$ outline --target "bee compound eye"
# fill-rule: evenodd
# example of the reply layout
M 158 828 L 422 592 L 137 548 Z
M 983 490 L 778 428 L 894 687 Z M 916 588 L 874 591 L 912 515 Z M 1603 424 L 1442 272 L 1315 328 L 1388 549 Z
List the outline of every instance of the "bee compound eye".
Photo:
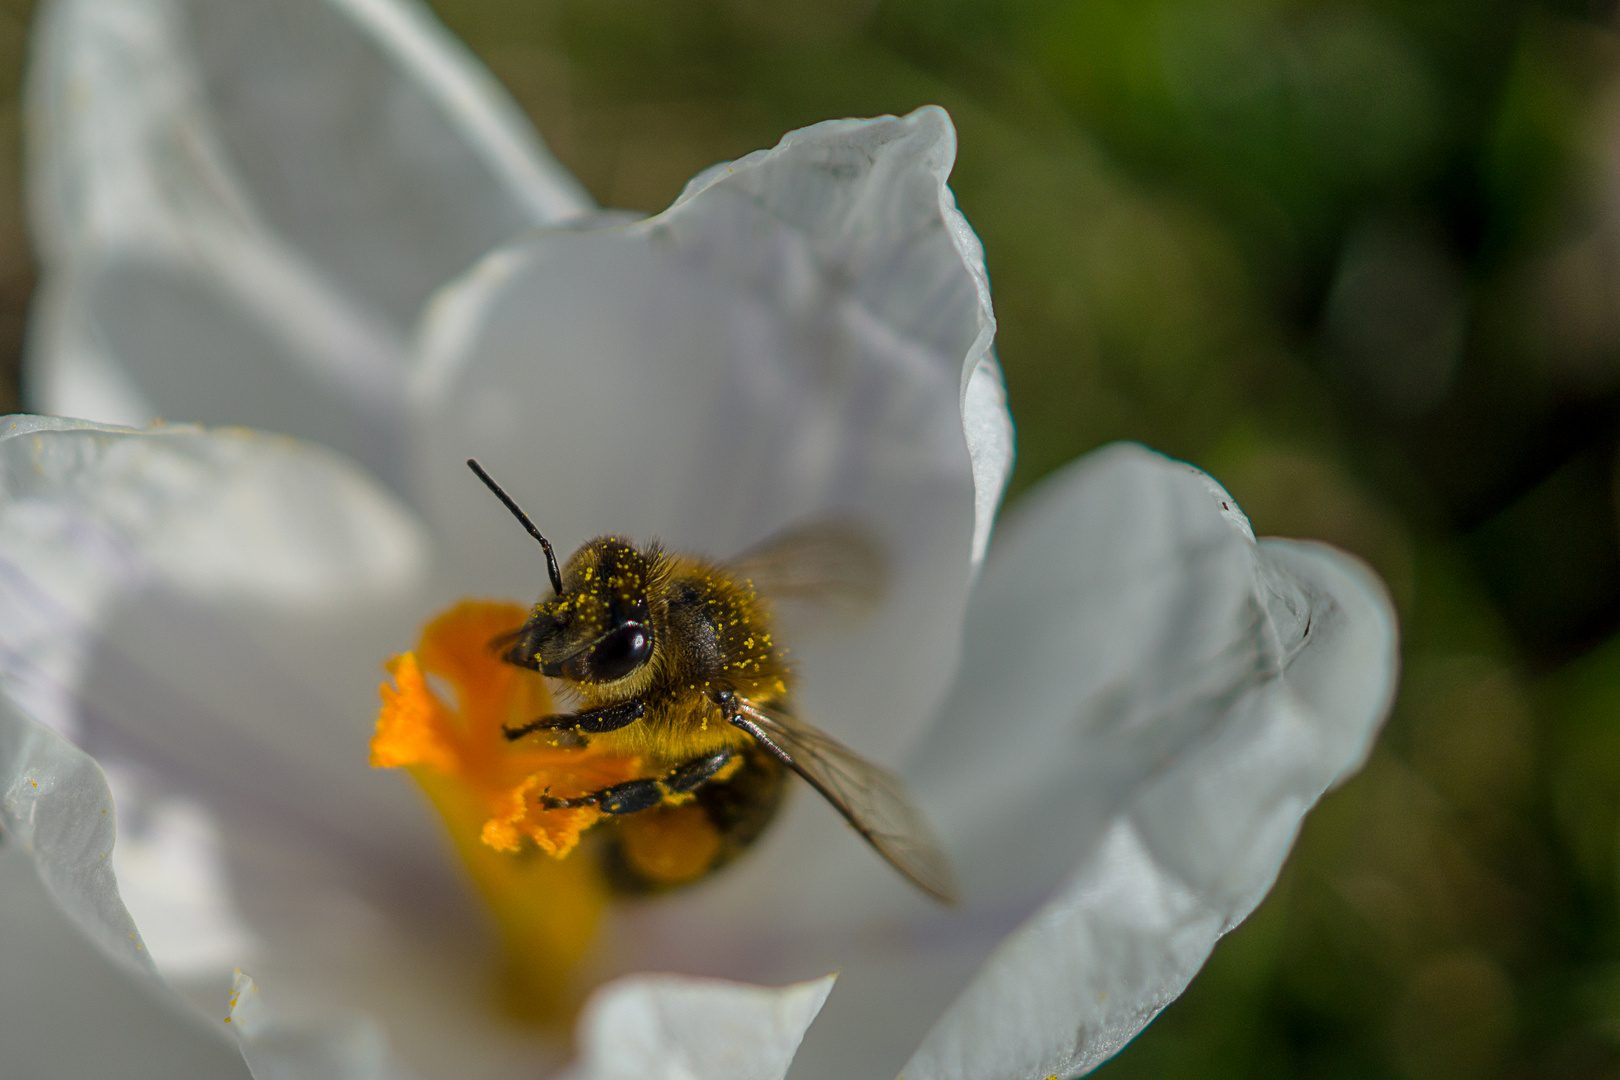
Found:
M 645 663 L 652 653 L 652 639 L 650 631 L 642 624 L 628 623 L 619 627 L 600 640 L 590 651 L 589 665 L 594 681 L 609 682 L 624 678 Z

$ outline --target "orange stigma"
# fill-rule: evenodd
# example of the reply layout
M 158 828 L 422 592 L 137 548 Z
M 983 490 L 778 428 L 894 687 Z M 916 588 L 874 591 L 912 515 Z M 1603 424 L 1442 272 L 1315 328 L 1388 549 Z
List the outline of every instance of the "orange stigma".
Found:
M 490 642 L 524 623 L 527 609 L 514 603 L 463 601 L 425 625 L 417 649 L 394 658 L 386 667 L 392 678 L 380 687 L 383 704 L 369 751 L 373 767 L 405 767 L 443 817 L 455 847 L 496 917 L 506 955 L 503 1001 L 509 1011 L 526 1020 L 561 1021 L 577 1001 L 576 966 L 587 950 L 609 893 L 593 860 L 565 858 L 602 814 L 596 807 L 545 809 L 541 796 L 574 797 L 639 776 L 640 759 L 573 747 L 546 745 L 541 737 L 509 742 L 502 729 L 555 712 L 543 676 L 503 662 Z

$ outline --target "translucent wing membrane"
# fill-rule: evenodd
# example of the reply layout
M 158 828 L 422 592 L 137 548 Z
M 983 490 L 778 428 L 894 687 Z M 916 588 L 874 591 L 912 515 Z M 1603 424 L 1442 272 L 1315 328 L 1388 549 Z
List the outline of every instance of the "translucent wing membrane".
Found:
M 860 615 L 872 609 L 883 596 L 887 575 L 887 563 L 877 537 L 857 525 L 838 522 L 819 522 L 788 528 L 735 557 L 726 566 L 736 577 L 750 581 L 757 592 L 775 601 L 802 603 L 837 614 Z
M 914 806 L 901 780 L 889 771 L 866 760 L 830 736 L 782 710 L 738 700 L 738 714 L 731 722 L 746 732 L 814 787 L 895 869 L 920 888 L 942 902 L 955 903 L 958 897 L 953 873 L 947 857 L 919 810 Z

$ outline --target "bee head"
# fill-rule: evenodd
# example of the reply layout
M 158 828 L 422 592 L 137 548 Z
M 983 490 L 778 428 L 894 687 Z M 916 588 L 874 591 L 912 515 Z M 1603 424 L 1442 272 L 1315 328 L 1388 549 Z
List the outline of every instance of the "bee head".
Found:
M 517 504 L 475 460 L 468 458 L 467 465 L 536 540 L 544 551 L 554 596 L 537 604 L 527 622 L 512 635 L 498 641 L 510 644 L 503 656 L 508 662 L 555 677 L 581 683 L 613 683 L 640 670 L 652 656 L 654 637 L 647 602 L 651 561 L 624 539 L 603 536 L 586 543 L 568 561 L 565 571 L 560 573 L 551 545 Z
M 640 669 L 653 656 L 654 638 L 648 607 L 649 559 L 623 539 L 605 536 L 584 544 L 567 562 L 561 574 L 561 590 L 537 605 L 506 656 L 511 662 L 538 670 L 546 675 L 582 683 L 611 683 L 626 678 Z

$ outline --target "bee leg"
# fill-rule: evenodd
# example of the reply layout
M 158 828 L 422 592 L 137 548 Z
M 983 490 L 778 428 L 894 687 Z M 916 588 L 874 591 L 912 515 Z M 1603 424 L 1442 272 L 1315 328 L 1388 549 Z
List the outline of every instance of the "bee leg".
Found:
M 596 805 L 604 813 L 612 815 L 628 814 L 653 808 L 663 800 L 665 793 L 656 779 L 642 779 L 621 783 L 594 793 L 597 797 Z
M 642 718 L 646 709 L 642 702 L 634 700 L 569 714 L 551 714 L 515 727 L 503 727 L 503 733 L 509 741 L 515 741 L 533 732 L 543 730 L 570 730 L 577 733 L 598 734 L 620 729 Z
M 621 895 L 638 896 L 663 893 L 701 879 L 731 862 L 752 846 L 777 814 L 786 785 L 786 766 L 759 746 L 738 747 L 734 757 L 695 789 L 681 806 L 669 801 L 645 813 L 615 818 L 616 827 L 597 832 L 594 851 L 613 891 Z M 665 846 L 673 842 L 677 847 L 672 851 Z M 711 835 L 715 850 L 708 850 Z
M 691 793 L 723 769 L 737 755 L 735 750 L 724 749 L 692 760 L 672 770 L 661 777 L 632 780 L 580 796 L 571 798 L 540 797 L 540 805 L 546 809 L 563 809 L 594 805 L 607 815 L 620 815 L 634 813 L 658 806 L 667 795 Z
M 685 794 L 694 791 L 728 765 L 737 755 L 737 751 L 727 748 L 705 756 L 696 758 L 673 770 L 660 781 L 670 793 Z

